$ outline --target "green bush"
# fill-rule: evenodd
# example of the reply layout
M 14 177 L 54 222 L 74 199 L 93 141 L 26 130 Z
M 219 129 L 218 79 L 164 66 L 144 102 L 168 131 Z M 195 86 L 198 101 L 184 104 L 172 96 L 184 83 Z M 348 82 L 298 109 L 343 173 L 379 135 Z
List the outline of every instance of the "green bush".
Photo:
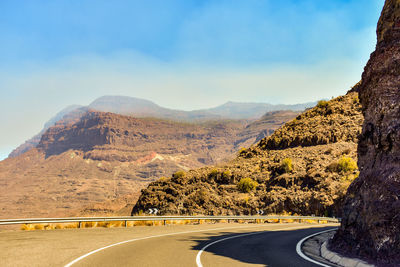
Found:
M 229 183 L 232 173 L 231 175 L 231 172 L 228 170 L 224 171 L 221 174 L 221 181 L 225 183 Z
M 186 181 L 185 176 L 186 178 L 186 173 L 183 171 L 179 171 L 175 172 L 172 176 L 171 182 L 172 180 L 175 183 L 180 184 L 184 184 Z
M 329 102 L 325 100 L 320 100 L 319 102 L 318 100 L 317 107 L 320 108 L 325 108 L 329 106 Z
M 215 178 L 219 175 L 219 171 L 216 169 L 212 169 L 208 175 L 210 178 L 215 179 L 217 179 Z
M 357 163 L 351 158 L 350 157 L 346 157 L 344 156 L 339 160 L 337 164 L 337 168 L 338 172 L 342 172 L 346 173 L 356 171 L 354 170 L 358 169 Z
M 258 183 L 250 178 L 243 178 L 238 182 L 237 186 L 238 190 L 244 193 L 246 193 L 250 192 L 255 189 L 258 185 Z
M 282 172 L 287 173 L 291 172 L 293 170 L 293 166 L 292 161 L 290 158 L 286 158 L 284 159 L 283 159 L 280 165 L 280 168 Z

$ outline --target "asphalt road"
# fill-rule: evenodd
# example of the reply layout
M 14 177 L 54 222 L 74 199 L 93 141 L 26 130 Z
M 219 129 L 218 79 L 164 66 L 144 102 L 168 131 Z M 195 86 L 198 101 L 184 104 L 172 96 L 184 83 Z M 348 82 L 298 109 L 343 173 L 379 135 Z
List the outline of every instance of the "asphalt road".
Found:
M 209 266 L 283 266 L 287 267 L 318 266 L 301 258 L 296 252 L 296 243 L 307 235 L 332 228 L 332 227 L 300 229 L 311 225 L 287 224 L 276 224 L 274 225 L 250 225 L 237 228 L 228 225 L 219 229 L 195 230 L 163 234 L 154 237 L 148 236 L 138 237 L 129 242 L 110 247 L 90 255 L 76 262 L 71 266 L 190 266 L 197 266 L 200 262 L 204 267 Z M 199 258 L 198 253 L 204 249 Z

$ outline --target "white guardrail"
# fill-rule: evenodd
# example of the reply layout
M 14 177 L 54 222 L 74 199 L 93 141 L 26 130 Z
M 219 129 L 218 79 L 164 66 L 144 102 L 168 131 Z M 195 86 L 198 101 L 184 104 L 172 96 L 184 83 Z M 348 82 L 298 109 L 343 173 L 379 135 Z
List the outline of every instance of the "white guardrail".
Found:
M 340 219 L 336 218 L 325 217 L 305 216 L 290 216 L 268 215 L 260 216 L 132 216 L 110 217 L 79 217 L 57 218 L 40 218 L 18 219 L 0 219 L 0 225 L 29 224 L 61 223 L 65 223 L 78 222 L 80 227 L 82 222 L 102 222 L 123 221 L 126 228 L 128 221 L 163 221 L 164 225 L 165 225 L 167 221 L 180 220 L 213 220 L 217 221 L 222 220 L 227 220 L 228 222 L 238 220 L 279 220 L 280 223 L 282 219 L 283 220 L 297 220 L 300 222 L 306 220 L 311 220 L 319 222 L 324 221 L 335 223 L 340 222 Z

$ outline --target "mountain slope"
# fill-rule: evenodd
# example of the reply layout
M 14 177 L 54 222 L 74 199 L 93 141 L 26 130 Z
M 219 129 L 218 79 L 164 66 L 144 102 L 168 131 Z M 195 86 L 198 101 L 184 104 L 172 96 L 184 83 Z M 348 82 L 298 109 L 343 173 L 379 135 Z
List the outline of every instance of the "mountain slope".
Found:
M 176 173 L 170 178 L 163 178 L 151 183 L 142 193 L 131 214 L 157 207 L 160 214 L 256 214 L 257 210 L 262 210 L 267 213 L 283 213 L 288 212 L 306 215 L 339 215 L 339 207 L 348 186 L 357 175 L 357 170 L 354 164 L 356 160 L 356 138 L 360 132 L 363 119 L 357 93 L 352 92 L 327 102 L 321 102 L 314 108 L 303 113 L 293 120 L 287 123 L 271 136 L 263 139 L 256 145 L 240 151 L 238 157 L 227 164 L 194 170 L 184 173 Z
M 283 119 L 290 119 L 298 114 L 289 112 L 275 113 L 276 119 L 258 122 L 257 126 L 246 128 L 247 122 L 227 120 L 192 124 L 155 119 L 142 119 L 110 113 L 88 111 L 78 116 L 66 117 L 50 128 L 42 135 L 39 145 L 21 155 L 0 162 L 0 209 L 3 217 L 61 216 L 95 214 L 112 214 L 123 208 L 128 204 L 135 203 L 141 189 L 158 177 L 169 175 L 179 170 L 186 170 L 216 163 L 230 156 L 243 144 L 254 141 L 262 128 L 269 133 L 284 123 Z

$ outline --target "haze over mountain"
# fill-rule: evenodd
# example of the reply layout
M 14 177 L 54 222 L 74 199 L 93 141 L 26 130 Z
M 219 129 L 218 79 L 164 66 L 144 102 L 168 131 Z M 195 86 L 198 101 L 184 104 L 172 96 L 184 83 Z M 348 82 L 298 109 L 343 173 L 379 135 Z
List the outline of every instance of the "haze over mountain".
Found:
M 286 105 L 280 104 L 276 105 L 265 103 L 254 103 L 228 102 L 222 105 L 213 108 L 188 111 L 168 109 L 160 106 L 151 101 L 138 98 L 122 96 L 104 96 L 97 99 L 87 107 L 100 111 L 109 112 L 125 115 L 130 115 L 140 117 L 147 117 L 164 118 L 174 120 L 201 120 L 224 119 L 257 119 L 266 113 L 271 111 L 284 110 L 300 111 L 315 106 L 316 102 L 311 102 L 292 105 Z
M 259 118 L 266 113 L 270 111 L 284 110 L 301 111 L 307 108 L 314 106 L 317 102 L 311 102 L 302 104 L 290 105 L 275 105 L 264 103 L 240 103 L 230 102 L 214 108 L 191 111 L 175 110 L 162 107 L 149 100 L 124 96 L 104 96 L 95 100 L 86 107 L 75 105 L 69 106 L 58 113 L 45 124 L 43 129 L 36 135 L 12 151 L 8 157 L 14 157 L 19 155 L 38 145 L 42 134 L 50 127 L 58 123 L 67 124 L 75 120 L 84 114 L 88 110 L 94 110 L 132 116 L 142 118 L 147 117 L 167 119 L 175 121 L 186 121 L 191 122 L 196 121 L 198 122 L 212 120 L 231 119 L 254 120 Z

